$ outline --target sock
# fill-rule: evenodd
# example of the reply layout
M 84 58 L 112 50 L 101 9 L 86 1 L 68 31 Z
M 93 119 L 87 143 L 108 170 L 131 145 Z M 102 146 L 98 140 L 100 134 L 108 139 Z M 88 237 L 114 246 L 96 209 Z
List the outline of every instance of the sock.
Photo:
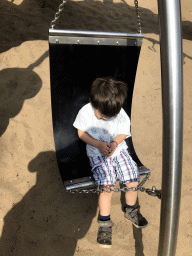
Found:
M 106 216 L 101 216 L 100 214 L 100 221 L 106 221 L 110 220 L 110 215 Z
M 131 206 L 127 204 L 124 205 L 124 211 L 126 208 L 131 209 L 135 208 L 136 204 Z

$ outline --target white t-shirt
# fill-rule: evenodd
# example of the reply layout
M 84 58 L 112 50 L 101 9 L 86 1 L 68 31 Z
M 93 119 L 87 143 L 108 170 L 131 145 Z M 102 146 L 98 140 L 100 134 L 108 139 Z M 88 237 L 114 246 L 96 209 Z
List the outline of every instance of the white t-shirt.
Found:
M 97 118 L 95 114 L 92 106 L 91 103 L 89 103 L 87 104 L 81 108 L 73 124 L 74 127 L 83 131 L 85 131 L 92 137 L 100 141 L 106 142 L 110 143 L 118 134 L 123 134 L 127 135 L 126 139 L 127 138 L 131 136 L 130 129 L 130 120 L 123 108 L 120 110 L 119 114 L 115 117 L 110 118 L 106 120 L 101 119 Z M 97 148 L 87 144 L 86 147 L 87 155 L 90 156 L 100 156 L 101 154 L 99 150 Z M 112 156 L 117 156 L 122 149 L 127 149 L 128 147 L 125 141 L 122 141 L 117 147 L 115 151 Z

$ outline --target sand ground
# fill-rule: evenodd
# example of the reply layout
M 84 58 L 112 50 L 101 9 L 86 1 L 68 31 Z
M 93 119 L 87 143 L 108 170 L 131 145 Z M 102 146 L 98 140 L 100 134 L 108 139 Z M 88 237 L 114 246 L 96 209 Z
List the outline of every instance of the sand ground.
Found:
M 59 5 L 62 1 L 58 0 L 1 0 L 0 5 L 0 134 L 0 199 L 0 229 L 1 233 L 0 250 L 2 256 L 44 256 L 72 256 L 121 255 L 152 256 L 157 255 L 158 248 L 160 215 L 160 200 L 140 192 L 139 198 L 143 215 L 147 217 L 149 224 L 147 228 L 141 231 L 134 228 L 125 220 L 121 209 L 120 194 L 116 193 L 113 198 L 111 215 L 115 225 L 113 231 L 113 245 L 111 249 L 101 249 L 96 242 L 98 208 L 97 203 L 98 195 L 74 195 L 66 192 L 61 180 L 56 160 L 52 125 L 49 66 L 48 30 Z M 157 188 L 161 188 L 162 150 L 162 123 L 160 57 L 158 16 L 157 1 L 141 0 L 139 4 L 142 24 L 142 31 L 145 36 L 140 56 L 133 99 L 132 122 L 132 135 L 136 151 L 140 159 L 151 171 L 151 176 L 145 187 L 151 188 L 154 184 Z M 192 131 L 192 105 L 191 101 L 192 91 L 191 87 L 192 75 L 192 8 L 189 0 L 182 0 L 183 50 L 184 90 L 184 110 L 183 167 L 180 221 L 176 256 L 191 256 L 192 247 L 191 243 L 192 233 L 192 207 L 190 203 L 192 196 L 190 163 L 192 163 L 191 153 Z M 91 1 L 72 1 L 67 3 L 65 10 L 58 23 L 58 28 L 64 28 L 107 31 L 132 32 L 137 30 L 135 15 L 134 4 L 131 0 L 121 1 L 117 0 Z

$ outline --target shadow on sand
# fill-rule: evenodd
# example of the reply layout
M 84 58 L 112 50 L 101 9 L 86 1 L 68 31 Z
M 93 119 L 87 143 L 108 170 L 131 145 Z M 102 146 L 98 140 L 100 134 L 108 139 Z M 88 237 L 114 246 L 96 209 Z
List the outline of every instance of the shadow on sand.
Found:
M 42 86 L 42 81 L 40 77 L 37 73 L 33 71 L 34 68 L 42 63 L 44 59 L 48 57 L 48 50 L 34 63 L 30 65 L 26 68 L 10 68 L 4 69 L 0 71 L 0 82 L 1 80 L 0 87 L 0 116 L 1 120 L 0 125 L 0 138 L 6 130 L 9 124 L 9 119 L 14 117 L 19 114 L 21 110 L 25 100 L 35 97 L 40 90 Z
M 26 41 L 33 40 L 48 40 L 48 30 L 50 27 L 51 22 L 54 18 L 59 6 L 63 2 L 60 0 L 36 0 L 32 1 L 28 0 L 23 0 L 20 5 L 16 5 L 14 0 L 12 2 L 5 0 L 1 0 L 0 7 L 2 15 L 0 18 L 1 25 L 0 32 L 0 52 L 4 52 L 13 47 L 19 46 L 21 44 Z M 116 3 L 110 0 L 100 1 L 84 0 L 86 1 L 68 1 L 57 23 L 55 28 L 82 30 L 104 31 L 129 32 L 137 32 L 137 21 L 135 12 L 134 1 L 132 6 L 128 5 L 124 0 L 120 2 Z M 144 34 L 148 33 L 159 34 L 159 28 L 158 15 L 146 8 L 140 7 L 140 11 L 142 30 Z M 182 21 L 183 35 L 183 39 L 192 40 L 192 21 Z
M 0 245 L 1 255 L 5 256 L 8 255 L 21 256 L 28 255 L 33 256 L 42 255 L 51 256 L 56 255 L 60 256 L 62 251 L 62 256 L 70 256 L 74 255 L 76 246 L 78 239 L 83 238 L 89 229 L 92 221 L 96 214 L 98 197 L 98 194 L 91 194 L 81 195 L 67 193 L 62 183 L 57 166 L 55 152 L 48 151 L 40 153 L 29 163 L 28 168 L 29 172 L 36 172 L 37 176 L 36 183 L 24 196 L 22 200 L 13 207 L 7 214 L 4 219 L 5 224 L 4 225 Z

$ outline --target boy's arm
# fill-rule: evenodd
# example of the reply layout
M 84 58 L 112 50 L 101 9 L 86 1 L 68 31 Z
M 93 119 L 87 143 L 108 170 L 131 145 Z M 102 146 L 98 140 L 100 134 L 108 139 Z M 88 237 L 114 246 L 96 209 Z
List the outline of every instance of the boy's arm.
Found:
M 124 140 L 126 139 L 127 135 L 123 134 L 119 134 L 112 140 L 116 142 L 117 142 L 118 145 Z
M 112 142 L 111 140 L 110 146 L 110 150 L 108 156 L 111 157 L 109 156 L 113 155 L 114 151 L 115 151 L 117 146 L 124 140 L 126 140 L 124 139 L 128 136 L 124 134 L 118 134 L 113 140 Z
M 95 139 L 92 137 L 86 132 L 79 129 L 77 129 L 78 134 L 79 138 L 85 142 L 86 143 L 97 148 L 98 148 L 99 144 L 100 144 L 100 141 Z
M 97 140 L 92 137 L 85 131 L 83 131 L 79 129 L 77 129 L 78 134 L 79 138 L 85 142 L 86 143 L 94 147 L 98 148 L 101 154 L 103 155 L 107 155 L 109 151 L 109 148 L 110 144 L 106 142 L 102 142 L 98 140 Z

